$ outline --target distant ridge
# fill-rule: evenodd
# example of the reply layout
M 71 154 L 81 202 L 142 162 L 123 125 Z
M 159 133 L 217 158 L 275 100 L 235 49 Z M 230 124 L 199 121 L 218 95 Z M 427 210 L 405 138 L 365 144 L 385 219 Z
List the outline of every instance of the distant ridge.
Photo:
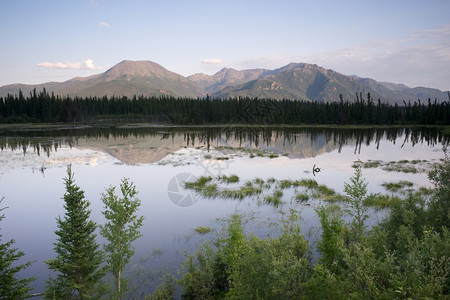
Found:
M 25 96 L 35 89 L 40 92 L 44 87 L 47 91 L 63 96 L 77 96 L 81 97 L 94 96 L 125 96 L 132 97 L 136 95 L 153 96 L 166 95 L 195 98 L 209 95 L 214 98 L 243 97 L 252 97 L 326 102 L 339 101 L 339 94 L 346 100 L 352 101 L 356 99 L 356 93 L 366 95 L 370 93 L 372 99 L 390 103 L 403 103 L 403 100 L 408 101 L 436 99 L 440 102 L 448 100 L 448 93 L 435 89 L 423 87 L 410 88 L 405 85 L 385 82 L 379 82 L 373 79 L 344 75 L 333 70 L 323 68 L 314 64 L 298 63 L 292 63 L 274 70 L 261 69 L 237 70 L 230 68 L 224 68 L 212 76 L 200 73 L 186 77 L 168 70 L 153 61 L 138 61 L 124 60 L 103 73 L 86 77 L 77 77 L 64 82 L 50 82 L 36 85 L 16 84 L 7 85 L 0 87 L 0 97 L 5 97 L 9 94 L 18 94 L 20 88 Z

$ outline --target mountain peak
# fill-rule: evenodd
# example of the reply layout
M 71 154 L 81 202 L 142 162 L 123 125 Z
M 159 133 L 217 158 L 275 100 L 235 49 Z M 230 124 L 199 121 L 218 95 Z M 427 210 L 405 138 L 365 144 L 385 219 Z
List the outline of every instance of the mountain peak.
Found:
M 45 87 L 47 91 L 51 91 L 58 95 L 65 95 L 85 97 L 94 96 L 124 96 L 144 95 L 148 96 L 169 95 L 180 97 L 202 97 L 207 94 L 217 97 L 225 98 L 232 97 L 257 97 L 262 98 L 322 101 L 336 101 L 341 93 L 345 99 L 352 101 L 356 92 L 366 94 L 370 92 L 372 98 L 384 100 L 393 103 L 400 103 L 405 99 L 437 99 L 442 101 L 448 98 L 447 92 L 425 88 L 410 88 L 404 85 L 389 83 L 381 83 L 372 79 L 355 76 L 346 76 L 330 69 L 326 69 L 315 64 L 301 63 L 291 63 L 276 70 L 256 69 L 237 70 L 232 68 L 224 68 L 213 75 L 199 74 L 192 75 L 187 78 L 171 71 L 154 62 L 146 60 L 140 61 L 124 60 L 103 73 L 86 77 L 77 77 L 62 83 L 52 82 L 36 85 L 25 85 L 17 84 L 0 87 L 0 97 L 5 97 L 9 94 L 17 94 L 20 88 L 23 94 L 27 94 L 35 88 L 40 91 Z
M 104 74 L 105 79 L 113 80 L 122 77 L 151 77 L 156 76 L 161 78 L 165 77 L 168 73 L 172 73 L 160 65 L 154 62 L 148 60 L 146 61 L 137 61 L 125 60 L 107 70 Z

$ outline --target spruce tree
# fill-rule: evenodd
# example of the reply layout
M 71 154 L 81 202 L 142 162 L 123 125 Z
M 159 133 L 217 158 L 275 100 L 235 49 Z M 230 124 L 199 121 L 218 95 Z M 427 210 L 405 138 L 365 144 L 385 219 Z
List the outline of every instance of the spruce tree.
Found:
M 134 254 L 134 249 L 131 243 L 141 236 L 139 229 L 143 223 L 144 217 L 136 214 L 140 205 L 140 200 L 136 198 L 137 192 L 133 183 L 129 183 L 125 177 L 120 185 L 122 199 L 115 194 L 115 187 L 106 188 L 106 194 L 102 194 L 102 200 L 105 206 L 103 213 L 107 221 L 105 225 L 101 227 L 101 234 L 110 242 L 103 246 L 108 254 L 108 264 L 110 269 L 114 276 L 115 282 L 115 289 L 114 298 L 120 299 L 126 289 L 126 281 L 122 276 L 125 266 Z
M 104 286 L 100 281 L 106 272 L 105 267 L 100 267 L 104 260 L 104 254 L 95 240 L 96 236 L 95 232 L 97 225 L 89 219 L 91 211 L 88 209 L 90 202 L 85 199 L 84 192 L 74 182 L 74 177 L 70 164 L 67 168 L 67 176 L 64 180 L 66 189 L 64 196 L 64 207 L 66 211 L 64 218 L 58 217 L 57 222 L 58 229 L 55 232 L 57 239 L 54 249 L 57 255 L 56 258 L 46 261 L 48 268 L 57 272 L 56 278 L 50 278 L 47 282 L 46 298 L 53 299 L 87 299 L 98 298 L 105 292 Z
M 25 269 L 31 265 L 31 262 L 14 266 L 13 263 L 23 257 L 24 253 L 16 248 L 11 248 L 15 242 L 13 239 L 5 243 L 2 243 L 2 236 L 0 233 L 0 299 L 16 299 L 25 298 L 25 297 L 31 289 L 28 284 L 35 279 L 31 278 L 18 279 L 16 274 L 20 271 Z M 0 221 L 5 218 L 4 214 L 0 214 Z M 6 208 L 0 208 L 0 212 L 4 210 Z M 4 198 L 0 199 L 0 203 L 2 202 Z

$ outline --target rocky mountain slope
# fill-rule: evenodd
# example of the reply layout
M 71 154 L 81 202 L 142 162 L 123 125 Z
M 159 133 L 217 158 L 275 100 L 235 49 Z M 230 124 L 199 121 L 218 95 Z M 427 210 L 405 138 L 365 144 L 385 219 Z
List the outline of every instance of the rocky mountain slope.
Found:
M 352 101 L 356 100 L 356 93 L 366 95 L 370 92 L 372 98 L 391 103 L 403 103 L 403 100 L 412 101 L 419 99 L 426 102 L 428 98 L 444 101 L 449 100 L 448 92 L 422 87 L 410 88 L 405 85 L 377 81 L 373 79 L 344 75 L 335 71 L 312 64 L 298 63 L 292 63 L 278 69 L 272 70 L 261 69 L 237 70 L 229 68 L 225 68 L 213 75 L 197 74 L 186 77 L 170 71 L 158 64 L 150 61 L 133 61 L 125 60 L 103 73 L 87 77 L 79 77 L 63 82 L 50 82 L 37 85 L 14 84 L 0 87 L 0 97 L 4 97 L 8 94 L 18 94 L 20 88 L 25 96 L 35 88 L 38 92 L 44 88 L 49 92 L 64 96 L 68 95 L 81 97 L 92 96 L 128 96 L 141 95 L 148 96 L 171 95 L 177 97 L 204 97 L 208 95 L 214 98 L 243 97 L 251 97 L 300 100 L 325 102 L 332 101 L 339 101 L 339 94 L 346 100 Z

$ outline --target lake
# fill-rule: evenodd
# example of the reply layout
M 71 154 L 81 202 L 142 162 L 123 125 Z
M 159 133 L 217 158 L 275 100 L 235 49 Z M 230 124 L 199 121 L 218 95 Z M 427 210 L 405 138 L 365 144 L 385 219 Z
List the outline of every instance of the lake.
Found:
M 296 189 L 283 189 L 282 205 L 276 206 L 264 202 L 264 196 L 273 192 L 280 180 L 313 179 L 342 194 L 344 185 L 353 174 L 353 161 L 378 161 L 379 168 L 363 168 L 363 175 L 369 183 L 368 188 L 370 192 L 388 193 L 381 184 L 403 180 L 412 182 L 413 188 L 431 187 L 426 173 L 432 165 L 443 158 L 442 143 L 448 143 L 449 137 L 443 136 L 437 128 L 348 129 L 336 128 L 237 126 L 186 127 L 141 125 L 120 126 L 34 126 L 0 127 L 0 197 L 4 197 L 2 204 L 6 218 L 1 223 L 2 242 L 14 238 L 15 246 L 27 254 L 20 262 L 35 261 L 22 275 L 38 277 L 33 283 L 34 292 L 42 292 L 49 274 L 44 261 L 54 257 L 53 244 L 55 240 L 56 217 L 64 214 L 62 197 L 65 191 L 63 182 L 68 164 L 72 164 L 76 184 L 81 187 L 91 204 L 91 218 L 99 224 L 103 223 L 101 195 L 110 185 L 118 186 L 122 178 L 127 177 L 135 184 L 142 202 L 140 212 L 146 218 L 142 230 L 143 237 L 135 242 L 136 253 L 127 268 L 125 277 L 129 278 L 133 296 L 140 297 L 153 290 L 160 277 L 167 272 L 177 273 L 184 258 L 184 252 L 193 253 L 202 242 L 214 239 L 231 213 L 238 212 L 244 216 L 246 230 L 261 236 L 275 236 L 279 229 L 277 225 L 284 211 L 291 207 L 301 211 L 304 234 L 312 245 L 320 232 L 314 208 L 327 203 L 311 194 L 308 201 L 295 201 Z M 258 179 L 275 182 L 273 186 L 259 194 L 238 200 L 229 198 L 206 198 L 193 191 L 184 189 L 184 180 L 192 181 L 201 176 L 216 177 L 234 174 L 239 176 L 239 184 L 220 184 L 219 188 L 236 189 L 247 181 Z M 372 210 L 368 225 L 377 223 L 387 212 Z M 193 230 L 200 226 L 211 227 L 212 231 L 204 236 Z

